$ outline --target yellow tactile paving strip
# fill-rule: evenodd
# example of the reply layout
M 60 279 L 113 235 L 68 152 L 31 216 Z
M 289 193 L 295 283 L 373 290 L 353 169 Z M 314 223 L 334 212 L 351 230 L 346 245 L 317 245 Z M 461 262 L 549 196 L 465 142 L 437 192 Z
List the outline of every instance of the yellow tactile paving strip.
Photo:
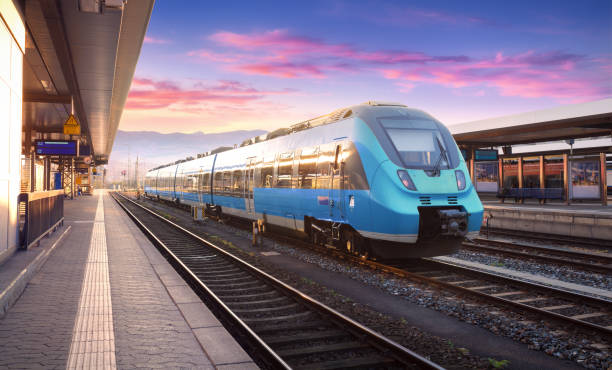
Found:
M 88 257 L 86 263 L 84 279 L 81 291 L 78 310 L 73 331 L 67 367 L 69 369 L 82 369 L 87 368 L 116 369 L 115 346 L 111 296 L 108 263 L 108 256 L 105 231 L 103 197 L 101 192 L 99 196 Z

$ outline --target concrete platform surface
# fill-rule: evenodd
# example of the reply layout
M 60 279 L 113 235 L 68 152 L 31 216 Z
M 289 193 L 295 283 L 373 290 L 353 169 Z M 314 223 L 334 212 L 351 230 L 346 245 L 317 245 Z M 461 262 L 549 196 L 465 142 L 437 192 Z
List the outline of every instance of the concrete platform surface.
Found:
M 609 241 L 612 246 L 612 206 L 605 206 L 594 204 L 573 204 L 569 205 L 555 204 L 547 204 L 543 205 L 529 204 L 503 203 L 486 201 L 482 203 L 485 209 L 485 216 L 488 220 L 489 227 L 519 231 L 541 233 L 571 237 L 593 239 L 604 241 Z
M 497 209 L 519 209 L 529 211 L 533 211 L 566 214 L 572 214 L 599 217 L 612 218 L 612 203 L 605 207 L 599 203 L 585 204 L 587 203 L 573 203 L 569 205 L 554 203 L 539 204 L 535 202 L 524 203 L 522 204 L 513 202 L 513 201 L 502 203 L 498 201 L 483 201 L 484 208 Z
M 25 286 L 14 304 L 0 320 L 0 368 L 239 368 L 256 369 L 256 365 L 220 323 L 107 193 L 100 191 L 91 197 L 82 197 L 65 203 L 65 225 L 37 250 L 23 254 L 17 253 L 0 267 L 0 297 L 11 286 Z

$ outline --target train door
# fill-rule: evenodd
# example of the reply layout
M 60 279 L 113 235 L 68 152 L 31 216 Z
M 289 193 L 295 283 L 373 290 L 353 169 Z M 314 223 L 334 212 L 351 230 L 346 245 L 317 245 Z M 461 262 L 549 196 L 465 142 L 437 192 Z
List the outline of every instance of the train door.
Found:
M 330 164 L 330 174 L 329 207 L 331 220 L 338 221 L 344 220 L 345 216 L 343 199 L 344 195 L 344 183 L 343 179 L 344 175 L 344 168 L 342 158 L 342 145 L 338 144 L 335 148 L 334 155 Z
M 253 215 L 255 213 L 254 202 L 254 198 L 253 194 L 255 173 L 255 159 L 251 158 L 247 159 L 247 163 L 245 171 L 244 182 L 244 190 L 245 206 L 247 211 L 249 215 Z

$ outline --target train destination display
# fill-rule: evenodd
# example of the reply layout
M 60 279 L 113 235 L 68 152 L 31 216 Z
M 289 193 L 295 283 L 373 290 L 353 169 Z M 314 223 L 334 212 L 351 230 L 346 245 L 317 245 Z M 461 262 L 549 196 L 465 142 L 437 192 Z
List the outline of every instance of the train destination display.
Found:
M 77 156 L 77 141 L 61 141 L 43 140 L 39 140 L 35 142 L 36 152 L 37 155 L 58 155 Z

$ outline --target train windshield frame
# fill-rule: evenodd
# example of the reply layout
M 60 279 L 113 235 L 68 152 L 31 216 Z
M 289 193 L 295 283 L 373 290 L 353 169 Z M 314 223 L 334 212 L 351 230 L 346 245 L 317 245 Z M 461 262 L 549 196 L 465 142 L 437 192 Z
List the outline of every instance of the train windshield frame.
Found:
M 377 121 L 382 128 L 388 138 L 391 145 L 398 155 L 400 160 L 405 168 L 418 169 L 432 169 L 436 167 L 440 169 L 449 169 L 454 168 L 450 153 L 452 151 L 447 139 L 440 127 L 439 123 L 423 115 L 404 115 L 377 117 Z

